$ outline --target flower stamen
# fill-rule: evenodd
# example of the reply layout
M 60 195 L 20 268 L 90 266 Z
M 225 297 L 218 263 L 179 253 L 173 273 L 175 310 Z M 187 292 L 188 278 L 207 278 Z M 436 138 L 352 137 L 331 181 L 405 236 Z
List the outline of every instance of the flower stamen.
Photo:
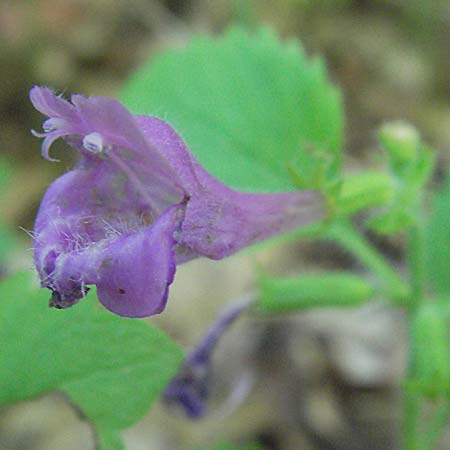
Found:
M 97 132 L 92 132 L 84 137 L 82 143 L 84 148 L 88 151 L 92 153 L 97 154 L 102 153 L 104 149 L 104 143 L 103 138 L 101 134 Z

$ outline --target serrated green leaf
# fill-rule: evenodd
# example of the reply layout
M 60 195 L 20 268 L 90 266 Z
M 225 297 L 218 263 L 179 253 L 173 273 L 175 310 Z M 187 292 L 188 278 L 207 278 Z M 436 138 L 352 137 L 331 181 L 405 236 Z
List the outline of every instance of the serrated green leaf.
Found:
M 94 295 L 90 295 L 72 308 L 62 311 L 48 308 L 48 292 L 33 286 L 30 274 L 20 273 L 0 283 L 0 404 L 14 402 L 31 398 L 52 390 L 63 390 L 99 430 L 99 442 L 104 444 L 105 449 L 110 448 L 119 437 L 118 431 L 133 424 L 145 413 L 167 382 L 175 373 L 182 359 L 181 349 L 163 333 L 140 320 L 121 318 L 105 310 L 96 303 Z
M 445 295 L 450 295 L 450 173 L 445 183 L 441 190 L 436 193 L 433 198 L 431 217 L 426 228 L 426 261 L 425 265 L 430 282 L 437 293 Z
M 259 277 L 258 284 L 259 291 L 258 306 L 261 310 L 272 313 L 277 312 L 284 313 L 312 307 L 327 306 L 349 306 L 356 305 L 368 300 L 373 296 L 374 290 L 372 286 L 362 278 L 351 273 L 341 272 L 326 272 L 317 274 L 309 274 L 280 278 L 267 277 L 263 275 Z
M 252 33 L 239 28 L 233 28 L 221 37 L 197 36 L 183 49 L 167 50 L 156 56 L 133 75 L 122 91 L 121 100 L 135 113 L 156 115 L 171 123 L 186 141 L 191 151 L 210 172 L 224 182 L 236 188 L 252 190 L 283 190 L 297 188 L 295 182 L 289 177 L 288 166 L 295 157 L 314 148 L 330 152 L 330 172 L 337 172 L 340 167 L 343 123 L 342 105 L 339 91 L 327 81 L 322 59 L 307 59 L 298 42 L 281 42 L 273 32 L 265 28 Z

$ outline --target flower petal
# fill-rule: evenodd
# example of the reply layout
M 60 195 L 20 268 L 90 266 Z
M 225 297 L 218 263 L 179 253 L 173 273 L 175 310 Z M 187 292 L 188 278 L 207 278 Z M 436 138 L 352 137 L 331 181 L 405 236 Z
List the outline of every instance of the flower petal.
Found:
M 199 163 L 193 158 L 181 137 L 177 133 L 169 124 L 158 118 L 151 116 L 138 115 L 134 117 L 146 139 L 152 142 L 155 147 L 159 149 L 174 171 L 184 190 L 191 192 L 200 187 L 195 170 L 195 168 Z
M 220 183 L 204 171 L 201 167 L 197 167 L 197 176 L 201 180 L 202 190 L 193 194 L 188 202 L 182 227 L 180 243 L 186 245 L 195 252 L 213 259 L 220 259 L 237 251 L 244 247 L 319 219 L 324 216 L 324 204 L 320 192 L 306 190 L 298 191 L 271 193 L 251 193 L 236 191 Z
M 120 103 L 116 100 L 108 97 L 96 96 L 87 98 L 80 95 L 73 95 L 71 99 L 76 108 L 78 113 L 85 123 L 84 134 L 98 133 L 104 137 L 107 143 L 123 149 L 121 158 L 132 161 L 137 161 L 139 165 L 151 167 L 154 175 L 160 177 L 173 184 L 175 180 L 173 171 L 160 148 L 152 142 L 152 135 L 145 136 L 135 117 Z
M 63 117 L 72 120 L 79 120 L 74 106 L 56 94 L 50 89 L 46 87 L 34 86 L 30 91 L 30 99 L 33 105 L 37 110 L 46 115 L 53 118 L 59 118 Z
M 210 175 L 190 153 L 185 144 L 176 132 L 165 121 L 149 116 L 135 116 L 145 136 L 151 139 L 164 154 L 189 195 L 186 212 L 177 246 L 177 262 L 181 263 L 200 255 L 216 259 L 220 259 L 248 245 L 319 219 L 324 215 L 323 198 L 319 192 L 308 190 L 272 193 L 258 193 L 242 192 L 231 189 Z
M 173 247 L 174 243 L 173 235 L 179 223 L 177 217 L 178 211 L 177 207 L 172 207 L 153 224 L 140 232 L 119 238 L 110 245 L 105 253 L 105 259 L 98 273 L 97 291 L 100 302 L 109 310 L 122 316 L 131 317 L 143 317 L 159 313 L 164 309 L 168 295 L 168 287 L 172 283 L 175 272 L 175 263 Z
M 49 187 L 42 202 L 36 219 L 34 236 L 35 260 L 43 285 L 53 291 L 51 305 L 60 308 L 71 306 L 85 295 L 87 285 L 96 284 L 98 288 L 98 297 L 105 307 L 118 314 L 129 317 L 142 317 L 161 312 L 166 303 L 169 285 L 172 281 L 175 272 L 174 249 L 174 234 L 180 222 L 185 205 L 169 206 L 163 213 L 157 212 L 158 216 L 145 204 L 129 182 L 108 160 L 80 166 L 62 176 Z
M 145 133 L 139 123 L 138 116 L 133 115 L 115 99 L 101 96 L 86 97 L 77 94 L 71 97 L 71 103 L 56 95 L 48 88 L 35 86 L 30 92 L 30 97 L 34 106 L 50 118 L 43 123 L 46 133 L 37 135 L 43 137 L 47 136 L 44 142 L 43 153 L 47 158 L 49 145 L 58 137 L 69 136 L 78 136 L 78 143 L 74 145 L 74 139 L 67 139 L 69 143 L 79 150 L 86 156 L 85 138 L 94 135 L 101 140 L 111 159 L 116 162 L 120 160 L 128 165 L 136 173 L 145 173 L 146 178 L 152 177 L 155 181 L 165 188 L 170 195 L 177 197 L 183 190 L 183 183 L 179 180 L 177 171 L 173 170 L 164 153 L 168 146 L 160 147 L 161 140 L 157 133 L 164 127 L 161 123 L 159 129 Z M 178 138 L 179 145 L 184 145 L 172 129 L 171 140 Z M 188 157 L 184 162 L 190 162 Z
M 145 201 L 128 178 L 107 160 L 94 161 L 81 161 L 77 167 L 54 181 L 47 190 L 42 200 L 35 222 L 33 237 L 35 263 L 41 277 L 43 287 L 58 288 L 58 273 L 54 273 L 56 267 L 60 267 L 58 262 L 64 255 L 96 249 L 99 243 L 130 234 L 145 228 L 156 220 L 159 215 L 171 205 L 160 202 L 156 211 Z M 74 268 L 75 281 L 79 278 Z M 66 283 L 66 278 L 61 276 L 62 283 Z

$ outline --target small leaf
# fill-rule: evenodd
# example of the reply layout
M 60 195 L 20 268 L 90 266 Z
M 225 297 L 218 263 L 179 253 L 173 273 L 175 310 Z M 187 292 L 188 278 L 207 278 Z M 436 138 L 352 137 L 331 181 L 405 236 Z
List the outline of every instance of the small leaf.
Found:
M 170 378 L 175 374 L 182 359 L 182 353 L 178 346 L 160 331 L 141 320 L 121 318 L 99 307 L 95 300 L 95 295 L 91 295 L 72 308 L 63 311 L 48 308 L 48 291 L 33 287 L 30 274 L 20 273 L 0 283 L 0 404 L 25 400 L 53 390 L 63 390 L 98 429 L 99 443 L 106 449 L 116 449 L 120 430 L 131 425 L 143 416 Z
M 318 274 L 310 274 L 281 278 L 273 278 L 262 275 L 258 280 L 259 294 L 258 307 L 265 312 L 278 312 L 282 313 L 320 306 L 350 306 L 357 305 L 370 299 L 374 292 L 373 287 L 362 278 L 350 273 L 342 272 L 327 272 Z
M 425 266 L 428 273 L 428 277 L 437 294 L 450 295 L 450 174 L 448 174 L 446 182 L 440 191 L 436 192 L 433 199 L 431 217 L 426 228 L 426 261 Z
M 191 40 L 186 48 L 169 50 L 160 53 L 133 75 L 123 89 L 121 99 L 135 113 L 156 115 L 171 123 L 185 140 L 193 153 L 208 170 L 223 182 L 236 188 L 252 190 L 277 190 L 296 189 L 296 184 L 289 176 L 288 167 L 296 156 L 308 153 L 314 148 L 329 152 L 329 171 L 336 173 L 340 167 L 343 126 L 343 113 L 339 91 L 327 81 L 323 60 L 307 58 L 297 41 L 282 42 L 271 30 L 264 28 L 252 33 L 239 28 L 232 28 L 221 37 L 198 36 Z M 304 173 L 306 180 L 311 177 Z

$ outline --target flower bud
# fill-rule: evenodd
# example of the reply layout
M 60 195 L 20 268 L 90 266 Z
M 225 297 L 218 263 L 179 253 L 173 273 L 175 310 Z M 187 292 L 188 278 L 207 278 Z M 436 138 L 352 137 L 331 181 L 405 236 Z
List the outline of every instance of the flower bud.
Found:
M 420 135 L 416 129 L 411 125 L 402 121 L 395 121 L 382 126 L 378 134 L 378 137 L 382 145 L 388 154 L 395 169 L 409 163 L 417 158 L 421 143 Z

